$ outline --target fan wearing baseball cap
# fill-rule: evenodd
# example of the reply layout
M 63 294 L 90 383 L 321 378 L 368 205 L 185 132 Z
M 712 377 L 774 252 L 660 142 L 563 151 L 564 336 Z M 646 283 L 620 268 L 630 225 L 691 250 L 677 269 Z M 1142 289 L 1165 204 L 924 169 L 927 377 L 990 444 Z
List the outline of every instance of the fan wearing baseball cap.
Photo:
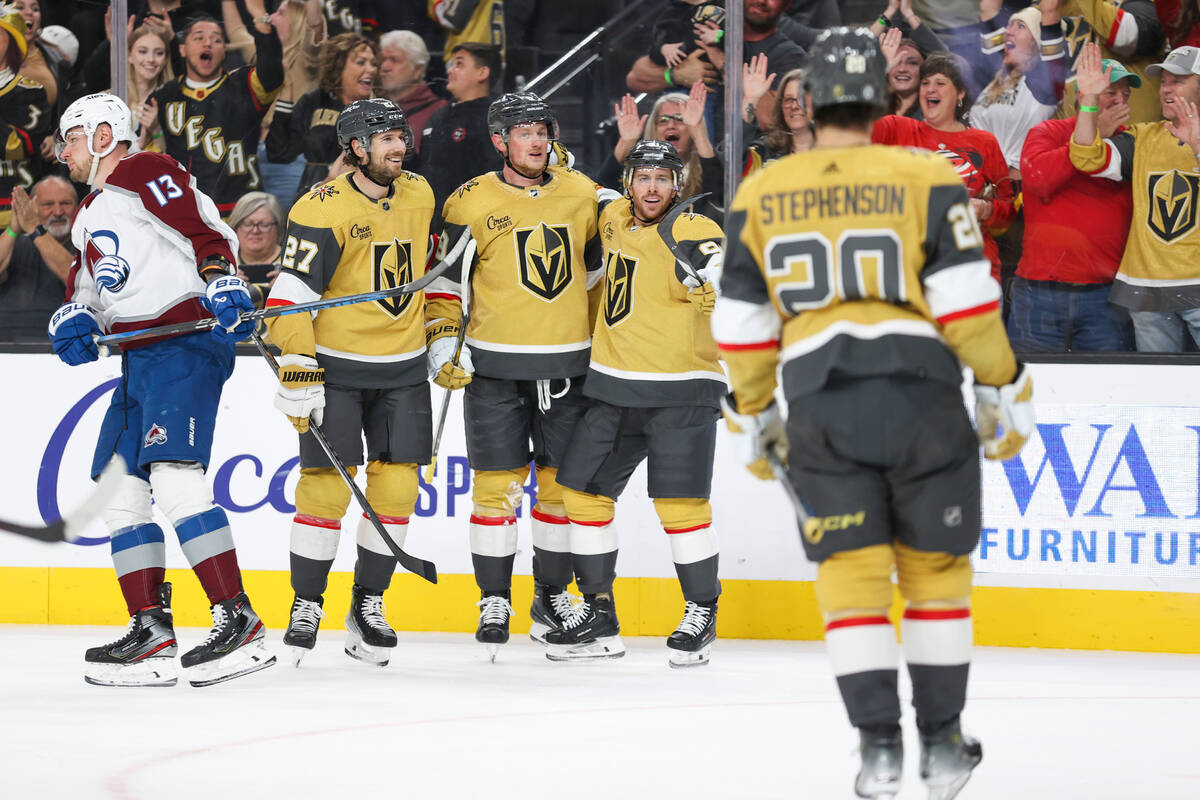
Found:
M 1179 352 L 1183 350 L 1185 328 L 1200 345 L 1200 122 L 1200 48 L 1189 46 L 1174 48 L 1161 63 L 1147 66 L 1147 75 L 1161 78 L 1159 93 L 1163 121 L 1139 123 L 1104 140 L 1098 134 L 1098 97 L 1111 83 L 1113 65 L 1103 66 L 1098 48 L 1092 43 L 1085 45 L 1075 65 L 1080 107 L 1070 147 L 1071 162 L 1082 172 L 1116 181 L 1131 181 L 1133 213 L 1129 237 L 1109 300 L 1130 310 L 1138 351 Z

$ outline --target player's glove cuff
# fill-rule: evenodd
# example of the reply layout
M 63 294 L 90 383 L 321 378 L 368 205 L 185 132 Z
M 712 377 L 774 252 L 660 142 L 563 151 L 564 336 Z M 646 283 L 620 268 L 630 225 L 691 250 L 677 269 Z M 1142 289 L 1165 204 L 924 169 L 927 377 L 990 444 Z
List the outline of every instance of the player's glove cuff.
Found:
M 1032 379 L 1025 365 L 1019 363 L 1017 375 L 1010 384 L 997 387 L 979 384 L 975 386 L 977 435 L 984 449 L 985 457 L 992 460 L 1006 460 L 1015 457 L 1035 428 L 1035 417 L 1032 401 Z
M 728 427 L 733 434 L 743 461 L 749 471 L 761 480 L 773 480 L 777 478 L 775 462 L 781 467 L 787 464 L 788 444 L 785 429 L 778 405 L 773 402 L 757 414 L 744 414 L 737 411 L 733 397 L 729 394 L 721 399 L 721 406 Z

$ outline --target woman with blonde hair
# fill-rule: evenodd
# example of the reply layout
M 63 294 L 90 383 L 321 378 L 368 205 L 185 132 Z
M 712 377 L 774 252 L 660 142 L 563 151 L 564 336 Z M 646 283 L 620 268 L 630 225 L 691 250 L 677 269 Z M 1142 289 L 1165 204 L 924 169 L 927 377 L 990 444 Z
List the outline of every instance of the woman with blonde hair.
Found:
M 254 191 L 241 196 L 230 213 L 228 223 L 237 235 L 239 244 L 237 255 L 238 275 L 249 284 L 252 299 L 257 307 L 261 307 L 278 273 L 282 251 L 281 242 L 286 220 L 281 205 L 274 196 L 266 192 Z
M 138 123 L 139 146 L 144 150 L 162 152 L 161 141 L 162 135 L 157 119 L 157 104 L 152 98 L 154 91 L 174 78 L 168 52 L 170 41 L 160 28 L 143 25 L 129 33 L 128 58 L 128 104 Z

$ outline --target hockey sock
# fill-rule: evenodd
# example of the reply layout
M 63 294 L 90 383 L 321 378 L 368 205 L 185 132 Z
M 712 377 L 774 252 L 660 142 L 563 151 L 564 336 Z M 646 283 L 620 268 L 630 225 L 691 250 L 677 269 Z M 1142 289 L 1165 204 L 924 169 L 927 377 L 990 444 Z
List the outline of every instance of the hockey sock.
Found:
M 330 519 L 297 513 L 293 519 L 290 536 L 290 551 L 291 585 L 296 594 L 303 597 L 313 598 L 323 595 L 327 585 L 328 575 L 333 563 L 338 547 L 341 523 L 339 519 Z
M 905 612 L 901 625 L 903 648 L 913 686 L 913 705 L 917 714 L 918 727 L 923 731 L 935 729 L 959 715 L 964 707 L 973 634 L 969 608 L 909 608 Z
M 851 722 L 856 727 L 887 725 L 898 725 L 900 718 L 900 708 L 897 693 L 899 652 L 894 628 L 882 608 L 875 612 L 852 612 L 829 621 L 826 625 L 825 641 L 839 688 Z
M 477 508 L 470 520 L 470 545 L 475 576 L 479 588 L 485 592 L 509 592 L 517 542 L 516 515 L 495 516 L 477 513 L 483 509 Z
M 396 559 L 365 512 L 358 525 L 357 536 L 357 560 L 355 568 L 355 582 L 360 585 L 373 591 L 382 592 L 388 588 L 397 563 Z M 407 534 L 409 518 L 379 515 L 379 519 L 388 535 L 398 548 L 402 548 Z
M 146 523 L 114 532 L 110 537 L 112 558 L 119 582 L 130 616 L 143 609 L 158 604 L 158 587 L 165 579 L 165 550 L 164 533 L 158 524 Z
M 174 523 L 175 529 L 185 555 L 200 581 L 211 604 L 231 599 L 242 591 L 241 577 L 228 519 L 224 509 L 213 507 L 207 511 L 185 518 Z
M 531 514 L 533 553 L 533 574 L 537 582 L 558 587 L 566 587 L 573 578 L 572 559 L 570 549 L 570 524 L 564 510 L 557 514 L 542 510 L 540 504 L 533 507 Z
M 571 541 L 572 561 L 577 585 L 581 593 L 587 595 L 611 592 L 615 578 L 615 568 L 617 557 L 617 532 L 611 518 L 607 522 L 571 520 Z

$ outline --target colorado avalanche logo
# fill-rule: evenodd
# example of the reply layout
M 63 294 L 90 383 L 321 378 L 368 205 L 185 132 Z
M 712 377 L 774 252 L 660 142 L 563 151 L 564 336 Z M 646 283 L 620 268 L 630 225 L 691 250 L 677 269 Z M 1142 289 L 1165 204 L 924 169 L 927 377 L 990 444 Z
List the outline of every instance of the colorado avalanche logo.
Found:
M 152 423 L 144 438 L 144 447 L 163 444 L 167 443 L 167 432 L 165 428 L 156 423 Z
M 127 283 L 131 269 L 129 263 L 118 254 L 120 244 L 117 236 L 113 231 L 104 230 L 86 233 L 85 264 L 91 272 L 98 290 L 102 294 L 106 292 L 113 294 L 119 293 Z

